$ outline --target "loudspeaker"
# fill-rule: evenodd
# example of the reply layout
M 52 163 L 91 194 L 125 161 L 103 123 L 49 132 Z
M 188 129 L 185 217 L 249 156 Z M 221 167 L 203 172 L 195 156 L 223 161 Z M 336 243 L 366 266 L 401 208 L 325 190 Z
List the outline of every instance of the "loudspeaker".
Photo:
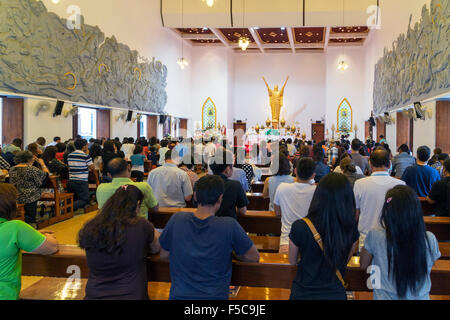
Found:
M 425 119 L 425 115 L 423 111 L 422 106 L 420 102 L 415 102 L 414 104 L 414 108 L 418 119 Z
M 126 121 L 129 122 L 132 120 L 133 112 L 134 111 L 128 111 L 127 117 Z
M 372 127 L 375 127 L 376 125 L 376 123 L 373 117 L 370 117 L 369 121 Z
M 62 112 L 64 105 L 64 101 L 62 101 L 58 100 L 56 104 L 55 110 L 53 114 L 53 117 L 59 116 L 63 113 Z
M 159 123 L 162 124 L 164 124 L 166 122 L 167 116 L 165 115 L 160 115 L 159 119 Z

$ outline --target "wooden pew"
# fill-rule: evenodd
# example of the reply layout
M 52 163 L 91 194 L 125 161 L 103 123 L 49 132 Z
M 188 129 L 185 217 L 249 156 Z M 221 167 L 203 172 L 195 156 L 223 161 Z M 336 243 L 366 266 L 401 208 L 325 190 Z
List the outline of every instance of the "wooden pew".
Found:
M 74 196 L 73 193 L 60 193 L 58 187 L 57 178 L 54 176 L 50 176 L 43 188 L 52 189 L 54 193 L 48 194 L 42 194 L 40 201 L 55 202 L 53 207 L 54 211 L 50 218 L 46 220 L 41 221 L 37 223 L 37 229 L 41 229 L 59 222 L 72 218 L 74 214 L 73 209 Z
M 252 192 L 257 193 L 262 193 L 264 188 L 264 182 L 262 181 L 255 181 L 257 182 L 253 182 L 251 188 L 252 186 Z
M 246 195 L 249 201 L 249 203 L 247 207 L 248 210 L 259 210 L 264 211 L 269 210 L 270 200 L 269 198 L 266 199 L 262 197 L 262 193 L 247 193 Z
M 25 221 L 25 213 L 24 204 L 17 204 L 17 216 L 15 220 L 18 220 Z
M 423 213 L 423 214 L 427 216 L 430 215 L 434 215 L 436 211 L 435 206 L 431 204 L 430 205 L 426 199 L 427 198 L 420 197 L 419 199 L 422 207 Z
M 246 232 L 260 234 L 280 234 L 281 230 L 281 220 L 273 211 L 255 211 L 249 210 L 245 216 L 238 216 L 237 219 Z M 450 241 L 450 217 L 424 217 L 424 220 L 427 230 L 435 234 L 438 241 Z M 177 212 L 195 212 L 195 209 L 191 208 L 159 208 L 159 213 L 153 213 L 149 212 L 149 220 L 154 224 L 156 228 L 164 228 L 166 224 L 172 215 Z
M 231 285 L 270 288 L 281 288 L 290 289 L 297 272 L 297 267 L 288 264 L 288 259 L 287 255 L 262 253 L 261 258 L 259 263 L 253 263 L 233 261 L 233 271 Z M 75 265 L 80 268 L 80 274 L 81 278 L 87 278 L 89 272 L 84 251 L 75 246 L 68 246 L 60 245 L 58 253 L 50 256 L 45 256 L 23 253 L 23 264 L 22 275 L 27 276 L 59 277 L 67 279 L 68 275 L 67 271 L 69 266 Z M 432 286 L 431 289 L 431 294 L 440 295 L 446 295 L 450 294 L 450 260 L 437 260 L 432 270 L 431 275 Z M 365 292 L 369 291 L 366 285 L 366 281 L 368 277 L 366 271 L 359 268 L 359 257 L 353 257 L 348 265 L 345 278 L 349 285 L 346 291 L 361 291 Z M 170 282 L 170 276 L 169 263 L 159 259 L 159 256 L 152 256 L 147 258 L 147 269 L 148 281 L 163 282 Z

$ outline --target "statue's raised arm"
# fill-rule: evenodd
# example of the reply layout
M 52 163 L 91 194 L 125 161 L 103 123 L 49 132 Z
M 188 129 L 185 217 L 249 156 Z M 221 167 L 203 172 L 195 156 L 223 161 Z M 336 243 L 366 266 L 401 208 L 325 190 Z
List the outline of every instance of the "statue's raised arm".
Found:
M 269 92 L 271 91 L 271 90 L 265 78 L 263 76 L 262 78 Z
M 289 79 L 289 76 L 288 76 L 281 90 L 282 94 L 284 93 L 284 90 L 286 86 Z

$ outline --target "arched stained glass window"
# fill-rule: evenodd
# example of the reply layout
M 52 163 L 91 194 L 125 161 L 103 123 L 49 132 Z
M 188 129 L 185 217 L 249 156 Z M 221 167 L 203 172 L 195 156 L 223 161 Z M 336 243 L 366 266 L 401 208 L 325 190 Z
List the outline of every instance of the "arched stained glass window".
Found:
M 203 106 L 202 113 L 202 128 L 203 130 L 214 129 L 216 128 L 216 107 L 214 103 L 211 99 L 212 98 L 208 98 L 205 102 Z
M 337 121 L 338 125 L 337 128 L 337 132 L 345 133 L 346 132 L 352 132 L 353 123 L 352 122 L 352 109 L 350 104 L 346 98 L 341 102 L 341 103 L 338 108 L 337 115 Z

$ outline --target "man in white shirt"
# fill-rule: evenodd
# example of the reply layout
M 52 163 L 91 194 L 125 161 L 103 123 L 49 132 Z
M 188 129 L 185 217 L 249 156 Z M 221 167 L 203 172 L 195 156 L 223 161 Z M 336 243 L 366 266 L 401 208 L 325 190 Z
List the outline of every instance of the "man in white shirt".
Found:
M 125 155 L 125 159 L 130 160 L 131 157 L 135 148 L 134 142 L 134 138 L 130 137 L 127 142 L 122 145 L 121 150 Z
M 186 172 L 178 168 L 176 163 L 172 158 L 172 150 L 168 150 L 165 154 L 165 161 L 164 165 L 152 170 L 149 175 L 147 183 L 151 186 L 160 207 L 171 207 L 186 208 L 186 202 L 188 202 L 192 199 L 193 191 L 192 185 L 188 175 Z
M 281 221 L 282 225 L 281 229 L 280 246 L 280 253 L 287 254 L 289 249 L 289 235 L 292 223 L 307 216 L 311 201 L 313 197 L 316 187 L 314 183 L 316 164 L 311 158 L 302 158 L 297 162 L 296 173 L 297 177 L 294 183 L 281 183 L 278 187 L 274 199 L 274 209 L 276 214 L 281 217 Z
M 213 137 L 211 137 L 211 139 L 206 145 L 203 152 L 205 153 L 203 154 L 205 162 L 208 163 L 210 158 L 213 157 L 216 151 L 216 147 L 215 142 L 214 144 L 215 138 Z
M 164 165 L 165 161 L 165 155 L 168 150 L 169 152 L 168 143 L 169 145 L 169 141 L 166 139 L 162 140 L 161 141 L 161 146 L 159 150 L 159 165 Z
M 388 152 L 383 147 L 372 152 L 370 159 L 370 166 L 372 170 L 372 176 L 355 181 L 354 191 L 356 203 L 357 215 L 359 218 L 358 231 L 360 232 L 359 249 L 363 247 L 365 238 L 369 231 L 374 228 L 380 226 L 380 218 L 382 209 L 385 202 L 385 196 L 387 191 L 398 185 L 405 185 L 405 182 L 398 179 L 394 178 L 389 175 L 389 169 L 391 165 Z
M 48 146 L 55 146 L 59 143 L 61 143 L 61 138 L 57 136 L 55 138 L 54 136 L 53 142 L 49 143 Z

